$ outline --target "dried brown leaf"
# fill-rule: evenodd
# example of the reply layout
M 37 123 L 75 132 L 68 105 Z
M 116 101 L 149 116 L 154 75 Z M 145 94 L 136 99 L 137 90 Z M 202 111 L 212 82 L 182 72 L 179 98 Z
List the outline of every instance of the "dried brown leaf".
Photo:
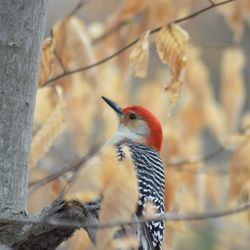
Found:
M 52 202 L 56 199 L 57 199 L 60 194 L 64 190 L 69 187 L 67 180 L 64 178 L 59 178 L 57 179 L 56 179 L 49 183 L 50 188 L 50 192 L 49 196 L 50 202 Z
M 156 44 L 157 52 L 162 62 L 169 65 L 172 73 L 172 79 L 166 89 L 169 93 L 171 102 L 175 103 L 179 95 L 180 91 L 181 85 L 184 79 L 184 73 L 186 61 L 186 54 L 187 42 L 189 39 L 188 33 L 179 26 L 175 24 L 170 24 L 172 25 L 163 26 L 156 36 Z
M 170 211 L 174 208 L 176 196 L 180 185 L 180 176 L 178 172 L 171 168 L 166 171 L 168 171 L 167 175 L 168 181 L 167 185 L 165 185 L 165 203 L 166 211 Z
M 215 135 L 219 141 L 220 143 L 224 145 L 228 136 L 228 132 L 226 128 L 225 114 L 224 111 L 218 103 L 213 99 L 211 99 L 205 104 L 204 109 L 206 123 L 211 130 Z
M 248 136 L 250 135 L 250 113 L 248 112 L 247 111 L 244 115 L 243 119 L 242 120 L 241 127 L 243 131 L 244 134 Z
M 190 95 L 192 99 L 193 105 L 197 111 L 197 116 L 199 126 L 208 126 L 220 141 L 223 145 L 227 134 L 225 115 L 222 108 L 215 99 L 209 76 L 209 72 L 205 64 L 202 60 L 201 56 L 200 51 L 193 47 L 188 50 L 188 54 L 189 62 L 187 65 L 186 83 L 190 91 Z
M 54 57 L 55 41 L 53 38 L 48 38 L 44 40 L 43 45 L 41 58 L 41 62 L 39 80 L 39 85 L 40 87 L 44 85 L 44 84 L 52 74 L 54 68 L 53 61 Z
M 134 17 L 146 9 L 150 3 L 150 1 L 148 0 L 140 1 L 142 0 L 126 0 L 120 8 L 116 14 L 119 21 L 122 21 L 130 19 Z
M 134 91 L 136 91 L 135 95 L 137 96 L 137 102 L 141 105 L 145 107 L 149 107 L 152 112 L 162 121 L 167 118 L 166 117 L 166 110 L 161 107 L 166 107 L 168 103 L 168 101 L 165 97 L 166 93 L 162 90 L 162 86 L 165 82 L 164 78 L 165 74 L 163 74 L 162 74 L 161 70 L 157 72 L 157 77 L 159 77 L 159 80 L 157 79 L 151 79 L 141 86 Z M 157 98 L 152 98 L 152 96 L 157 96 Z M 160 81 L 162 81 L 162 84 L 161 83 Z M 164 72 L 165 73 L 165 69 Z
M 211 100 L 212 97 L 213 99 L 213 91 L 210 80 L 209 75 L 210 74 L 206 65 L 202 59 L 202 55 L 200 51 L 200 50 L 195 47 L 189 47 L 187 57 L 188 55 L 188 62 L 186 66 L 186 83 L 188 87 L 193 98 L 193 101 L 196 102 L 196 105 L 204 106 L 207 101 Z
M 69 239 L 69 250 L 85 250 L 89 249 L 89 246 L 91 246 L 91 240 L 90 242 L 87 232 L 83 229 L 79 229 L 81 230 L 76 231 L 73 236 Z
M 187 102 L 183 108 L 180 113 L 180 119 L 183 124 L 185 124 L 184 128 L 183 129 L 187 137 L 193 137 L 198 136 L 203 128 L 204 124 L 204 114 L 202 105 L 197 105 L 197 100 L 195 100 L 191 99 L 191 100 Z
M 67 18 L 63 21 L 56 23 L 53 27 L 53 34 L 56 43 L 55 48 L 55 52 L 62 65 L 66 70 L 73 69 L 86 65 L 94 63 L 96 61 L 94 52 L 92 48 L 91 42 L 87 33 L 84 25 L 82 21 L 74 16 L 72 16 Z M 95 69 L 91 69 L 86 72 L 80 74 L 82 78 L 87 77 L 88 80 L 92 81 L 92 87 L 97 80 L 96 78 Z M 66 82 L 65 80 L 65 87 L 69 86 L 68 85 L 69 79 L 68 77 Z
M 238 0 L 230 4 L 224 5 L 217 9 L 221 15 L 222 14 L 224 16 L 228 24 L 228 25 L 234 33 L 234 37 L 236 40 L 240 40 L 242 36 L 244 28 L 244 24 L 243 13 L 244 8 L 242 8 L 241 4 L 242 0 Z
M 231 200 L 240 199 L 240 198 L 244 198 L 242 195 L 246 194 L 247 190 L 250 192 L 250 190 L 247 189 L 250 178 L 250 153 L 249 155 L 250 149 L 250 141 L 249 139 L 246 141 L 235 151 L 231 160 L 230 167 L 230 196 Z
M 30 167 L 34 167 L 37 163 L 48 150 L 56 137 L 63 131 L 65 127 L 64 118 L 64 109 L 65 105 L 64 100 L 62 94 L 62 89 L 57 88 L 58 97 L 58 101 L 56 106 L 47 121 L 42 127 L 35 135 L 32 140 L 30 158 Z
M 87 71 L 81 72 L 77 74 L 72 74 L 60 80 L 60 85 L 63 86 L 65 93 L 65 98 L 67 102 L 65 113 L 67 124 L 71 133 L 72 133 L 73 143 L 78 154 L 81 156 L 88 146 L 88 142 L 93 139 L 93 133 L 91 133 L 97 118 L 95 115 L 99 112 L 97 98 L 100 97 L 99 89 L 100 85 L 96 85 L 99 79 L 100 73 L 96 74 L 96 67 Z M 84 23 L 78 18 L 72 16 L 67 18 L 63 21 L 56 23 L 53 28 L 53 34 L 56 41 L 55 53 L 60 60 L 65 70 L 70 70 L 78 68 L 84 65 L 92 64 L 96 61 L 95 54 Z
M 161 26 L 164 24 L 171 22 L 178 14 L 177 12 L 178 12 L 180 8 L 177 8 L 180 6 L 176 6 L 175 2 L 171 0 L 159 0 L 157 1 L 152 1 L 151 0 L 149 9 L 144 18 L 144 22 L 145 22 L 149 25 L 147 26 L 154 27 Z
M 240 118 L 245 101 L 245 89 L 243 75 L 243 69 L 245 62 L 244 54 L 241 49 L 235 48 L 231 48 L 224 51 L 221 66 L 221 79 L 222 83 L 221 92 L 221 98 L 224 109 L 226 114 L 227 122 L 227 127 L 230 132 L 234 132 L 238 129 Z
M 137 237 L 133 235 L 131 235 L 124 237 L 125 238 L 117 239 L 113 240 L 113 245 L 114 249 L 125 249 L 123 250 L 138 249 L 139 247 L 139 243 Z
M 94 134 L 90 133 L 93 129 L 96 116 L 95 116 L 98 111 L 98 104 L 97 99 L 99 96 L 97 97 L 90 83 L 81 78 L 80 74 L 75 74 L 72 78 L 72 82 L 70 88 L 66 91 L 67 105 L 65 109 L 66 117 L 67 124 L 74 137 L 73 136 L 74 141 L 74 145 L 76 150 L 79 155 L 82 155 L 85 149 L 84 145 L 88 146 L 86 142 L 90 140 L 90 136 Z
M 134 47 L 130 54 L 130 58 L 129 56 L 130 62 L 133 66 L 134 64 L 135 76 L 136 76 L 140 78 L 146 77 L 147 73 L 147 69 L 149 54 L 149 31 L 146 31 L 141 37 L 137 43 Z
M 51 114 L 52 113 L 57 101 L 58 101 L 58 97 L 56 93 L 53 88 L 47 87 L 42 87 L 44 88 L 39 88 L 37 91 L 35 107 L 34 120 L 34 127 L 37 126 L 38 128 L 46 122 L 48 118 Z M 34 128 L 35 132 L 37 131 L 36 127 L 35 129 Z
M 181 87 L 182 85 L 182 81 L 181 81 L 177 79 L 172 79 L 170 83 L 166 86 L 165 90 L 168 92 L 170 100 L 171 105 L 172 104 L 176 103 L 176 101 L 177 101 L 180 94 Z
M 179 80 L 179 78 L 184 67 L 186 62 L 186 53 L 187 41 L 189 40 L 189 36 L 186 31 L 185 31 L 179 26 L 175 24 L 164 26 L 163 26 L 161 30 L 157 33 L 156 38 L 156 44 L 157 52 L 162 62 L 169 65 L 172 71 L 173 75 L 177 77 Z

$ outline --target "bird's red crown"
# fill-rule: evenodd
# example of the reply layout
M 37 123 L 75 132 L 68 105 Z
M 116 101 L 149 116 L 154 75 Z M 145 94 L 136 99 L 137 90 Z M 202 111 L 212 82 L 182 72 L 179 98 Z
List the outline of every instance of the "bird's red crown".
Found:
M 148 126 L 150 130 L 149 137 L 148 135 L 146 143 L 150 146 L 154 148 L 158 151 L 160 151 L 162 146 L 163 135 L 162 128 L 160 121 L 156 118 L 156 116 L 146 109 L 140 106 L 129 106 L 121 110 L 125 113 L 133 112 L 135 113 L 143 119 L 144 119 Z

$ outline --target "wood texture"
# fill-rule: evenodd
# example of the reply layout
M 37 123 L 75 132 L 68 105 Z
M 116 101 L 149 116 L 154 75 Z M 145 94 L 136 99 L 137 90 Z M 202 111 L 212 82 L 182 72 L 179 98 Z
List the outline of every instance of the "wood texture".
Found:
M 45 23 L 45 16 L 47 0 L 21 0 L 17 1 L 11 0 L 0 0 L 0 22 L 1 26 L 0 33 L 0 212 L 4 212 L 10 214 L 16 214 L 25 213 L 26 207 L 28 163 L 31 140 L 31 136 L 34 106 L 38 79 L 40 60 L 41 46 L 43 38 Z

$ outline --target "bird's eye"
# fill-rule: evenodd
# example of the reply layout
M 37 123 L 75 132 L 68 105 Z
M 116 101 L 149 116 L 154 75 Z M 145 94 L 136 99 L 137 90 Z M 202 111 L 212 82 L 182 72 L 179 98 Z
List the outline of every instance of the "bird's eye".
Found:
M 135 120 L 137 118 L 136 115 L 137 114 L 131 113 L 129 115 L 129 119 L 131 120 Z

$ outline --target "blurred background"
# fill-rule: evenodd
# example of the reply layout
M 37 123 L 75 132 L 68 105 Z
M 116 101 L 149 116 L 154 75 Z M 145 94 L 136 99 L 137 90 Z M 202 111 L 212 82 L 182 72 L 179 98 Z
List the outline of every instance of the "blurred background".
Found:
M 146 32 L 211 5 L 223 1 L 193 0 L 130 0 L 126 1 L 110 0 L 90 0 L 85 2 L 77 0 L 49 0 L 45 38 L 52 36 L 44 45 L 42 62 L 36 106 L 31 157 L 29 207 L 31 213 L 37 213 L 64 191 L 69 198 L 76 198 L 86 203 L 81 184 L 85 180 L 81 178 L 81 171 L 70 171 L 42 185 L 40 180 L 66 167 L 73 166 L 75 162 L 97 145 L 101 145 L 110 138 L 115 131 L 117 123 L 117 118 L 101 99 L 102 94 L 123 106 L 130 105 L 143 105 L 159 117 L 164 129 L 164 146 L 161 153 L 166 171 L 166 207 L 168 212 L 197 213 L 230 209 L 249 201 L 250 193 L 250 103 L 249 99 L 250 63 L 249 59 L 250 47 L 250 0 L 241 0 L 216 7 L 178 24 L 190 37 L 183 53 L 186 58 L 184 79 L 175 92 L 166 90 L 170 83 L 173 72 L 173 65 L 163 63 L 157 51 L 156 33 L 152 34 L 148 41 L 150 45 L 145 78 L 137 78 L 130 57 L 133 47 L 104 63 L 88 70 L 71 74 L 65 73 L 94 63 L 113 54 Z M 250 249 L 250 213 L 246 212 L 232 216 L 197 222 L 168 222 L 164 249 L 198 249 Z M 67 242 L 63 243 L 62 249 L 87 249 L 90 243 L 86 234 L 81 229 Z M 179 47 L 177 43 L 177 49 L 173 49 L 174 56 Z M 61 77 L 51 81 L 56 75 Z

